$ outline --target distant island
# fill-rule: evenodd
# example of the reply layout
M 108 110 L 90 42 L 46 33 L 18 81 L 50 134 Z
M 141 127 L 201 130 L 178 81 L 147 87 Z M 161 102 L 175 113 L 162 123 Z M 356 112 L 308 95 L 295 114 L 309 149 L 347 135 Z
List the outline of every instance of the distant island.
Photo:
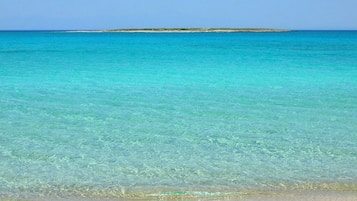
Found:
M 136 28 L 134 29 L 113 29 L 107 30 L 77 31 L 70 31 L 73 32 L 123 32 L 127 33 L 138 32 L 162 33 L 181 33 L 202 32 L 252 32 L 290 32 L 291 30 L 278 29 L 262 28 Z

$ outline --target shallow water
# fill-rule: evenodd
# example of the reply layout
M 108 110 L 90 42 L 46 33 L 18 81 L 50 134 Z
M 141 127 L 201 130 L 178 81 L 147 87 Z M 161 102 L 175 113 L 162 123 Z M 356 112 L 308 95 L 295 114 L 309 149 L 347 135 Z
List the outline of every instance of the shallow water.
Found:
M 300 32 L 278 33 L 187 33 L 183 34 L 107 33 L 0 32 L 0 198 L 37 198 L 43 196 L 65 197 L 70 196 L 102 198 L 110 195 L 114 197 L 149 196 L 156 193 L 205 193 L 209 196 L 217 193 L 283 190 L 314 190 L 329 189 L 334 190 L 357 189 L 357 32 Z

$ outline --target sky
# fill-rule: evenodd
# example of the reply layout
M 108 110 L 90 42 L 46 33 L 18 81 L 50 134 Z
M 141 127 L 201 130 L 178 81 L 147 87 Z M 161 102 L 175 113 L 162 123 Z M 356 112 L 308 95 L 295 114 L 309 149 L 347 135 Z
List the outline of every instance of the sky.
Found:
M 357 30 L 357 0 L 0 0 L 0 30 L 82 30 L 128 28 L 179 28 L 206 28 L 210 27 L 221 28 L 275 28 L 299 30 Z

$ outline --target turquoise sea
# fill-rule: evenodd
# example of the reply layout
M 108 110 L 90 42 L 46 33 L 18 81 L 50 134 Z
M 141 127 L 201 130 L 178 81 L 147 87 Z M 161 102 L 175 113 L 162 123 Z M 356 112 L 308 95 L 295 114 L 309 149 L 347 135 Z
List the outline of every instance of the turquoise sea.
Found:
M 357 191 L 357 31 L 295 31 L 284 33 L 78 33 L 56 32 L 0 32 L 0 199 L 114 199 L 128 198 L 139 199 L 229 196 L 286 191 Z

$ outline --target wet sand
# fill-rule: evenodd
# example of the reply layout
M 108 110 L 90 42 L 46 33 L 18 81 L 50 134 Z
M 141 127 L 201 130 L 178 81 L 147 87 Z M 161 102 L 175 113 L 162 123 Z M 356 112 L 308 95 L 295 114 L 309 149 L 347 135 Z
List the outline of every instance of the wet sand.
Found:
M 211 194 L 207 196 L 203 195 L 191 194 L 182 195 L 176 194 L 159 194 L 161 195 L 155 194 L 143 196 L 128 196 L 118 197 L 114 196 L 87 197 L 71 197 L 59 197 L 45 196 L 22 199 L 20 198 L 0 198 L 0 201 L 49 201 L 47 200 L 56 201 L 63 201 L 67 200 L 72 201 L 98 201 L 102 200 L 107 201 L 134 201 L 138 200 L 143 201 L 164 200 L 173 201 L 179 200 L 182 201 L 186 200 L 191 201 L 217 201 L 221 200 L 230 201 L 357 201 L 357 192 L 353 191 L 345 192 L 333 192 L 329 191 L 313 192 L 304 192 L 285 193 L 281 192 L 277 193 L 262 194 L 256 195 L 233 193 L 232 195 L 216 196 Z

